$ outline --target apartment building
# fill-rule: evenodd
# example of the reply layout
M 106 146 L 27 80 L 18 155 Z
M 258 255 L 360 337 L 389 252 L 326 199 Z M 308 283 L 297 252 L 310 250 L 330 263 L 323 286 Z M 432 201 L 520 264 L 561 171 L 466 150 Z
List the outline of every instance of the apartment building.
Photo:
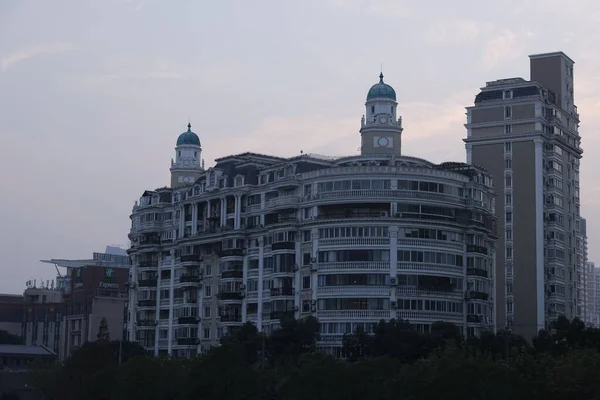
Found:
M 500 235 L 496 257 L 496 319 L 499 325 L 531 338 L 550 321 L 563 313 L 568 317 L 584 317 L 585 299 L 584 290 L 585 238 L 580 209 L 580 192 L 579 169 L 582 153 L 578 114 L 574 96 L 574 61 L 562 52 L 530 55 L 530 79 L 517 78 L 501 79 L 488 82 L 475 97 L 474 105 L 467 107 L 466 140 L 467 163 L 479 165 L 489 171 L 494 180 L 497 199 L 495 208 Z
M 377 322 L 394 318 L 407 319 L 422 331 L 427 331 L 434 322 L 442 320 L 454 323 L 470 336 L 494 329 L 494 290 L 496 224 L 493 179 L 483 168 L 462 163 L 437 164 L 401 154 L 402 119 L 397 114 L 396 92 L 381 78 L 368 92 L 360 128 L 361 154 L 345 157 L 329 157 L 306 154 L 288 158 L 252 153 L 245 153 L 218 158 L 215 165 L 205 170 L 199 136 L 189 128 L 177 138 L 169 187 L 145 191 L 132 210 L 130 235 L 132 265 L 129 298 L 129 337 L 159 355 L 188 357 L 203 351 L 249 321 L 268 334 L 278 327 L 282 318 L 314 316 L 320 321 L 321 348 L 335 355 L 340 352 L 343 335 L 361 328 L 370 333 Z

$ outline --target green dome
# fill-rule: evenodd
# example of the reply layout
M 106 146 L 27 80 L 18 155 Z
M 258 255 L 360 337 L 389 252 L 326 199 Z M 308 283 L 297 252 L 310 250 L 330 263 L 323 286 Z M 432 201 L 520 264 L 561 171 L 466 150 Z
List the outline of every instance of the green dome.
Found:
M 201 146 L 199 137 L 193 132 L 191 130 L 191 124 L 188 124 L 188 130 L 180 135 L 177 140 L 177 146 L 184 145 L 190 145 Z
M 372 86 L 369 91 L 367 97 L 367 101 L 372 99 L 381 98 L 391 99 L 396 101 L 396 93 L 394 89 L 389 85 L 383 82 L 383 74 L 381 73 L 379 77 L 380 79 L 379 83 Z

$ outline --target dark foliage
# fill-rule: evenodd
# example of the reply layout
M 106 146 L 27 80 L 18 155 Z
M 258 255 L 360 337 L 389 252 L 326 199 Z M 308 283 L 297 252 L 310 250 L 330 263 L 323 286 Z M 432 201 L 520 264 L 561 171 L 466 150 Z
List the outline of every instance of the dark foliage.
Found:
M 21 337 L 16 335 L 14 335 L 4 330 L 0 330 L 0 344 L 22 344 L 23 342 Z
M 318 324 L 314 318 L 282 321 L 281 328 L 268 337 L 258 332 L 252 324 L 245 324 L 233 336 L 223 340 L 221 346 L 212 349 L 205 355 L 189 360 L 159 359 L 146 355 L 143 349 L 132 343 L 123 343 L 122 364 L 118 363 L 118 342 L 86 344 L 63 365 L 52 369 L 32 368 L 32 382 L 44 391 L 47 399 L 68 399 L 233 400 L 395 400 L 399 398 L 413 400 L 445 399 L 449 400 L 502 399 L 586 400 L 600 398 L 600 330 L 587 327 L 580 320 L 569 321 L 562 317 L 546 331 L 541 331 L 531 344 L 509 332 L 489 333 L 465 340 L 454 325 L 439 322 L 433 325 L 430 334 L 420 334 L 406 321 L 379 322 L 373 336 L 360 331 L 344 336 L 343 347 L 344 361 L 316 351 Z

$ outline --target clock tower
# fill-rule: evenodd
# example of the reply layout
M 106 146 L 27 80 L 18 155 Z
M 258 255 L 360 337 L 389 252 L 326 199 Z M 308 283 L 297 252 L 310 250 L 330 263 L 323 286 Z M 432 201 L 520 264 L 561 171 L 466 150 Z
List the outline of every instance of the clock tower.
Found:
M 203 164 L 201 160 L 201 154 L 202 150 L 199 138 L 195 133 L 191 131 L 191 124 L 188 124 L 188 130 L 184 132 L 178 137 L 175 149 L 175 159 L 171 159 L 171 188 L 189 185 L 195 182 L 201 176 L 204 171 Z
M 379 83 L 372 86 L 368 93 L 365 105 L 366 107 L 366 114 L 362 117 L 360 133 L 361 133 L 361 155 L 381 155 L 386 154 L 399 156 L 401 153 L 401 145 L 402 121 L 401 117 L 397 117 L 397 109 L 396 94 L 394 89 L 383 81 L 383 74 L 381 73 L 379 77 Z

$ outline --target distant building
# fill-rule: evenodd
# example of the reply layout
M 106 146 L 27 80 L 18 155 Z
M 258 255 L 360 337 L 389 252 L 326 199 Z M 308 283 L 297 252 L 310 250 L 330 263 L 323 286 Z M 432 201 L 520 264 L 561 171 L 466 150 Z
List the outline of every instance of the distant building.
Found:
M 22 305 L 24 300 L 23 295 L 0 294 L 0 330 L 6 331 L 11 334 L 20 336 L 22 333 L 23 311 Z
M 123 250 L 109 246 L 106 253 L 94 253 L 92 259 L 75 260 L 55 259 L 41 261 L 66 268 L 66 274 L 61 274 L 60 281 L 65 304 L 64 309 L 65 326 L 60 355 L 61 359 L 67 357 L 84 343 L 90 341 L 96 341 L 101 322 L 105 317 L 107 324 L 110 340 L 122 340 L 126 324 L 127 294 L 127 285 L 129 278 L 129 258 Z

